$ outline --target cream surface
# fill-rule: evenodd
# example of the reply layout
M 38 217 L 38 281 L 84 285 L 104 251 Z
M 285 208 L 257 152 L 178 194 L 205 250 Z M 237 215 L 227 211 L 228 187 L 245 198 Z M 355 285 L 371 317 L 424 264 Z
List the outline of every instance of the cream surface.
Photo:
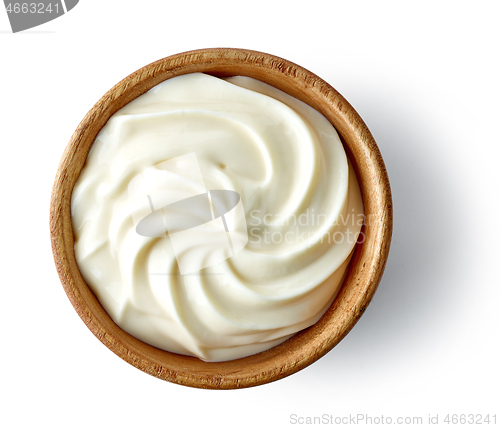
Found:
M 322 115 L 307 105 L 264 83 L 245 77 L 221 79 L 202 74 L 190 74 L 167 80 L 131 102 L 111 117 L 96 139 L 72 195 L 72 215 L 77 263 L 84 278 L 112 319 L 127 332 L 149 344 L 176 353 L 196 356 L 207 361 L 221 361 L 243 357 L 271 348 L 319 320 L 337 295 L 363 221 L 363 209 L 358 184 L 335 129 Z M 210 203 L 210 218 L 203 220 L 203 209 L 194 209 L 195 223 L 184 222 L 194 216 L 192 212 L 172 213 L 168 206 L 195 196 L 203 202 L 206 194 Z M 240 198 L 237 204 L 230 202 L 218 217 L 214 190 L 230 190 Z M 164 228 L 145 237 L 141 228 L 150 213 Z

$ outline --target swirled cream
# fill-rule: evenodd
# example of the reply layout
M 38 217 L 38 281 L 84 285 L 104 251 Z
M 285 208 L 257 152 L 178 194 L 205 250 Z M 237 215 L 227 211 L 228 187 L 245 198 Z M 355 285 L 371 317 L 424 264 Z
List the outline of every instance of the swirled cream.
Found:
M 271 348 L 319 320 L 338 293 L 363 221 L 363 208 L 358 184 L 335 129 L 320 113 L 298 100 L 262 82 L 246 77 L 218 78 L 202 74 L 190 74 L 167 80 L 131 102 L 112 116 L 96 138 L 72 195 L 72 215 L 77 263 L 84 278 L 106 311 L 121 328 L 143 341 L 161 349 L 210 361 L 229 360 L 246 356 Z

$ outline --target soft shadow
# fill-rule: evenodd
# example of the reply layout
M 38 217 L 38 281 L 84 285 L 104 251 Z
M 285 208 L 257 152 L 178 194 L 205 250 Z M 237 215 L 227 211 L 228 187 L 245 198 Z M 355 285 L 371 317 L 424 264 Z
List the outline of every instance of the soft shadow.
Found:
M 442 166 L 446 159 L 439 153 L 445 136 L 439 135 L 440 127 L 428 113 L 410 105 L 394 105 L 395 101 L 388 97 L 373 104 L 356 105 L 378 143 L 388 170 L 393 195 L 394 221 L 393 237 L 390 254 L 384 275 L 373 300 L 365 313 L 351 332 L 336 348 L 324 358 L 331 363 L 353 365 L 366 363 L 367 353 L 373 362 L 386 367 L 401 359 L 418 358 L 419 353 L 428 352 L 430 342 L 446 341 L 446 334 L 451 322 L 446 313 L 452 311 L 454 291 L 450 281 L 443 280 L 456 263 L 460 249 L 457 231 L 461 221 L 448 214 L 458 212 L 458 191 L 452 177 L 448 177 L 443 172 Z

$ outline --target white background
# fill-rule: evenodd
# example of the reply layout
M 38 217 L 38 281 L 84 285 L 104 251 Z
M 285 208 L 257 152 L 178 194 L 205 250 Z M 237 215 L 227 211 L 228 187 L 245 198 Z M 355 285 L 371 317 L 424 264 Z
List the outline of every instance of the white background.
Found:
M 441 427 L 446 414 L 495 414 L 500 426 L 499 313 L 499 172 L 500 64 L 499 2 L 492 1 L 308 1 L 297 3 L 277 1 L 156 1 L 82 0 L 73 10 L 59 19 L 23 33 L 11 34 L 6 12 L 0 9 L 0 104 L 2 256 L 0 422 L 1 427 L 99 427 L 242 426 L 284 427 L 302 421 L 299 417 L 358 415 L 404 417 L 439 415 Z M 332 84 L 358 111 L 377 140 L 389 172 L 394 198 L 394 236 L 387 270 L 371 305 L 350 334 L 326 356 L 303 371 L 272 384 L 238 391 L 204 391 L 175 385 L 150 377 L 116 357 L 90 333 L 73 309 L 62 289 L 53 263 L 49 237 L 49 203 L 51 187 L 64 147 L 83 116 L 108 89 L 133 71 L 160 58 L 182 51 L 206 47 L 241 47 L 268 52 L 300 64 Z

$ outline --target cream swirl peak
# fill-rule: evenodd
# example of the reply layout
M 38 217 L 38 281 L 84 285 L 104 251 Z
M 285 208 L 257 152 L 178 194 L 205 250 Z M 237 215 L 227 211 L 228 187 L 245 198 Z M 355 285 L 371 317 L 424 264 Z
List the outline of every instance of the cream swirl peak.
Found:
M 132 101 L 112 116 L 96 138 L 72 195 L 72 215 L 77 263 L 84 278 L 107 312 L 121 328 L 143 341 L 162 349 L 211 361 L 221 361 L 244 357 L 271 348 L 318 321 L 338 293 L 363 221 L 363 208 L 358 184 L 335 129 L 320 113 L 298 100 L 262 82 L 246 77 L 219 78 L 197 73 L 169 79 Z

